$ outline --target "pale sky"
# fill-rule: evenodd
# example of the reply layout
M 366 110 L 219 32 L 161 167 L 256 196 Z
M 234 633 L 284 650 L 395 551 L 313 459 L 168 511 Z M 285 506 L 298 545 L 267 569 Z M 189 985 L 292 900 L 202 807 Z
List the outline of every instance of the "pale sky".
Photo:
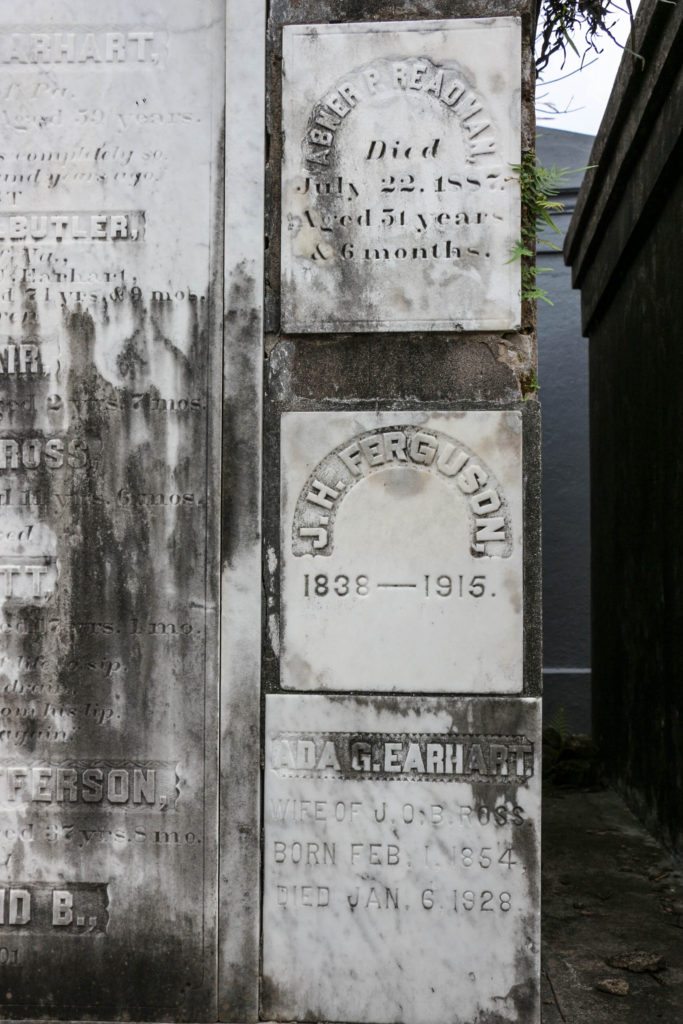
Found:
M 601 54 L 589 53 L 581 69 L 581 59 L 570 49 L 563 67 L 561 57 L 554 57 L 537 83 L 537 125 L 593 135 L 597 133 L 612 87 L 623 51 L 607 37 L 603 37 Z M 619 14 L 614 36 L 622 43 L 626 42 L 630 27 L 628 14 Z M 579 54 L 583 54 L 585 43 L 578 34 L 574 37 Z M 633 0 L 633 10 L 637 10 L 640 0 Z M 555 108 L 560 112 L 553 114 L 549 108 Z

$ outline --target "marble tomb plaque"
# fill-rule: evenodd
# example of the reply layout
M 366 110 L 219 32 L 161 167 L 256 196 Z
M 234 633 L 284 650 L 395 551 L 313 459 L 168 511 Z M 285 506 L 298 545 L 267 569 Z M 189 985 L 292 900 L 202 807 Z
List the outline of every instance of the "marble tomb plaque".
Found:
M 520 324 L 520 266 L 510 255 L 520 236 L 520 194 L 515 166 L 520 163 L 521 21 L 516 16 L 486 19 L 352 24 L 284 26 L 283 35 L 282 319 L 284 331 L 507 330 Z
M 384 412 L 286 412 L 281 419 L 281 685 L 286 689 L 520 694 L 523 681 L 523 580 L 522 421 L 520 411 L 424 412 L 406 411 Z
M 0 68 L 3 131 L 0 182 L 0 443 L 0 1003 L 2 1016 L 150 1020 L 215 1019 L 215 994 L 218 518 L 221 336 L 220 293 L 223 256 L 217 198 L 222 187 L 223 3 L 199 0 L 190 5 L 162 0 L 114 0 L 107 4 L 36 0 L 28 6 L 3 4 Z
M 540 701 L 424 697 L 418 707 L 411 698 L 271 695 L 267 699 L 265 794 L 263 1009 L 266 1019 L 421 1024 L 471 1024 L 474 1020 L 525 1021 L 538 1020 L 539 927 Z

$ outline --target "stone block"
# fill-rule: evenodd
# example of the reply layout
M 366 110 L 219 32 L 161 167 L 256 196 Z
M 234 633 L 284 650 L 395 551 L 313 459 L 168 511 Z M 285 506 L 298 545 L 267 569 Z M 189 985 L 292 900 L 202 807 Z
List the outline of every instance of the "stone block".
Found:
M 286 26 L 283 30 L 282 325 L 286 332 L 513 330 L 521 324 L 519 264 L 509 259 L 520 234 L 519 185 L 512 167 L 520 162 L 521 88 L 521 18 L 504 18 Z
M 523 611 L 522 416 L 519 411 L 397 412 L 289 412 L 282 415 L 281 480 L 282 503 L 281 682 L 284 689 L 345 691 L 475 693 L 521 693 L 523 682 Z
M 491 699 L 376 697 L 272 695 L 267 698 L 265 795 L 263 1015 L 268 1019 L 423 1024 L 538 1020 L 539 927 L 540 701 Z

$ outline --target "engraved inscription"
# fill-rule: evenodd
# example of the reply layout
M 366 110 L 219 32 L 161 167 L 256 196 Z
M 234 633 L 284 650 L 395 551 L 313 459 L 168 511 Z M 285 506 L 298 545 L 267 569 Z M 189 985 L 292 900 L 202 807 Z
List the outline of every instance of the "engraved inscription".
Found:
M 216 774 L 218 649 L 218 507 L 221 352 L 222 247 L 217 226 L 221 220 L 225 5 L 213 0 L 184 5 L 158 0 L 121 0 L 107 9 L 84 0 L 35 0 L 7 16 L 0 42 L 0 661 L 0 968 L 12 969 L 2 995 L 6 1014 L 15 1018 L 66 1017 L 206 1020 L 215 1011 L 216 897 Z
M 0 242 L 13 243 L 57 242 L 96 241 L 138 241 L 142 239 L 144 230 L 144 213 L 42 213 L 38 214 L 14 212 L 8 216 L 0 216 Z
M 368 698 L 277 695 L 267 697 L 264 877 L 264 974 L 275 983 L 266 987 L 264 1009 L 273 1019 L 338 1018 L 359 1021 L 444 1021 L 461 1024 L 499 1012 L 502 1001 L 514 1020 L 515 1004 L 500 997 L 523 986 L 528 1004 L 538 1001 L 533 980 L 539 953 L 538 923 L 533 910 L 539 899 L 538 859 L 540 792 L 539 765 L 539 705 L 537 701 L 496 702 L 483 699 L 422 698 L 418 709 L 412 697 Z M 336 983 L 340 972 L 357 980 L 345 989 Z
M 282 303 L 285 330 L 352 330 L 513 328 L 519 321 L 519 270 L 510 263 L 510 252 L 519 232 L 519 189 L 513 166 L 519 162 L 519 109 L 520 27 L 514 18 L 499 18 L 485 23 L 466 20 L 405 25 L 287 26 L 284 30 L 283 106 L 285 122 L 285 160 L 283 172 Z
M 460 776 L 486 781 L 493 780 L 497 782 L 525 780 L 534 773 L 534 746 L 524 737 L 455 735 L 445 738 L 439 735 L 350 735 L 331 733 L 324 736 L 294 733 L 271 735 L 271 768 L 282 777 L 305 778 L 354 778 L 369 775 L 383 779 L 400 779 Z
M 64 883 L 15 883 L 10 887 L 0 881 L 0 939 L 23 931 L 33 935 L 58 930 L 61 936 L 106 933 L 108 924 L 108 894 L 106 885 L 73 882 L 66 887 Z M 15 958 L 5 962 L 19 964 L 19 951 L 15 950 Z M 0 967 L 3 959 L 0 952 Z
M 141 807 L 167 811 L 175 809 L 180 789 L 180 782 L 177 765 L 163 762 L 136 763 L 94 762 L 90 763 L 66 761 L 55 764 L 35 764 L 0 761 L 0 806 L 6 808 L 12 804 L 28 804 L 35 803 L 79 805 L 105 804 L 121 807 Z M 94 709 L 100 720 L 113 713 L 112 709 Z
M 412 425 L 399 424 L 359 435 L 330 454 L 314 471 L 299 497 L 295 514 L 293 549 L 295 554 L 311 553 L 331 554 L 333 550 L 333 525 L 339 505 L 351 488 L 375 470 L 390 468 L 425 470 L 436 474 L 455 486 L 460 494 L 466 499 L 471 520 L 471 548 L 473 554 L 509 556 L 511 547 L 510 526 L 505 500 L 490 470 L 482 465 L 480 459 L 456 440 L 439 432 L 424 430 Z M 333 486 L 324 480 L 336 480 Z
M 0 37 L 0 64 L 19 66 L 26 64 L 37 65 L 95 65 L 104 63 L 114 66 L 123 63 L 159 63 L 159 44 L 166 34 L 146 30 L 118 31 L 74 31 L 71 27 L 60 31 L 13 31 Z M 42 83 L 43 89 L 48 87 Z
M 310 119 L 304 146 L 304 157 L 310 168 L 329 167 L 334 158 L 333 150 L 337 137 L 337 132 L 346 117 L 378 96 L 386 98 L 393 93 L 406 93 L 411 90 L 434 99 L 453 112 L 464 135 L 467 147 L 466 163 L 476 164 L 476 158 L 496 151 L 495 129 L 484 107 L 484 101 L 461 75 L 451 68 L 437 66 L 425 57 L 412 57 L 401 61 L 378 60 L 360 69 L 353 70 L 331 88 L 321 103 L 317 104 Z M 436 137 L 423 147 L 398 140 L 388 142 L 384 139 L 372 138 L 365 156 L 365 161 L 384 160 L 436 159 L 442 140 Z M 415 189 L 413 176 L 408 176 L 405 184 L 397 186 L 403 191 L 411 193 Z
M 522 514 L 521 418 L 519 412 L 417 413 L 287 413 L 282 417 L 281 683 L 287 689 L 520 693 L 522 684 Z

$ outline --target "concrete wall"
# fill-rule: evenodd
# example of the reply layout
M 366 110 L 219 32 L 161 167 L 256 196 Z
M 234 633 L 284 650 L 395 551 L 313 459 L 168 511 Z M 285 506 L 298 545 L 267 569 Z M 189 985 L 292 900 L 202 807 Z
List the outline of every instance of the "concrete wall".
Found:
M 552 128 L 539 128 L 537 136 L 537 153 L 541 166 L 568 169 L 561 182 L 559 198 L 565 210 L 554 218 L 561 233 L 546 236 L 560 251 L 541 241 L 538 254 L 539 266 L 553 271 L 541 276 L 540 282 L 554 304 L 538 303 L 539 380 L 543 405 L 542 479 L 543 483 L 544 717 L 546 724 L 564 722 L 570 731 L 588 733 L 591 729 L 589 446 L 588 413 L 588 346 L 581 333 L 580 297 L 572 288 L 570 271 L 564 264 L 561 251 L 593 143 L 593 137 Z
M 609 773 L 641 817 L 679 852 L 683 846 L 683 542 L 680 525 L 683 484 L 680 453 L 683 440 L 683 347 L 681 343 L 683 296 L 681 285 L 683 194 L 682 166 L 683 84 L 680 55 L 683 44 L 683 8 L 644 0 L 638 16 L 636 49 L 644 61 L 625 55 L 591 159 L 598 167 L 587 175 L 567 243 L 567 255 L 582 295 L 583 326 L 590 339 L 594 727 Z

